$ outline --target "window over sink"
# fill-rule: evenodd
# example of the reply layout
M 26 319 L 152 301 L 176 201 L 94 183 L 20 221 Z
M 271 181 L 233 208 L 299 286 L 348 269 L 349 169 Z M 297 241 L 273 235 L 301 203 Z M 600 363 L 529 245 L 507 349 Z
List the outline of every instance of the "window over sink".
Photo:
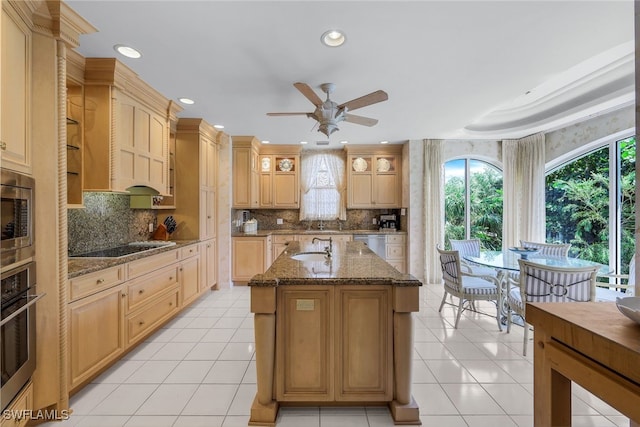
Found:
M 346 220 L 345 179 L 345 161 L 343 152 L 339 151 L 313 151 L 315 152 L 302 155 L 301 180 L 301 195 L 300 220 Z

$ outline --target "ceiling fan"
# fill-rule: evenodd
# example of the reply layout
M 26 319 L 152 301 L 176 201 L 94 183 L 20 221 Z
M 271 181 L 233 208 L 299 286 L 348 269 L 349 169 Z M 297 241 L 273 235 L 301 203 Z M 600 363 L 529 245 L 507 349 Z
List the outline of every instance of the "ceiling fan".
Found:
M 388 96 L 386 92 L 379 90 L 344 103 L 338 104 L 330 99 L 331 94 L 335 88 L 335 84 L 331 83 L 326 83 L 319 85 L 323 92 L 327 94 L 326 101 L 323 102 L 310 86 L 305 83 L 298 82 L 293 85 L 297 89 L 309 100 L 317 107 L 314 112 L 269 113 L 267 113 L 268 116 L 284 116 L 303 115 L 316 120 L 319 124 L 318 131 L 323 133 L 328 136 L 339 129 L 337 125 L 339 122 L 344 121 L 366 126 L 373 126 L 378 123 L 378 120 L 366 117 L 350 114 L 347 112 L 363 107 L 387 100 Z

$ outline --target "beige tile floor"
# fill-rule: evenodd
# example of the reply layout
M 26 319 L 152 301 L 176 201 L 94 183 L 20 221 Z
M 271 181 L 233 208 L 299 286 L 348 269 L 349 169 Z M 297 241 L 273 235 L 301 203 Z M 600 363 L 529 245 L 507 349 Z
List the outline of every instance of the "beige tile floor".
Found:
M 250 295 L 248 287 L 233 287 L 206 295 L 71 398 L 72 417 L 62 423 L 49 423 L 45 426 L 112 427 L 120 426 L 179 427 L 230 427 L 247 425 L 250 406 L 256 390 L 252 315 L 249 311 Z M 415 345 L 412 393 L 419 405 L 423 425 L 438 427 L 525 427 L 533 425 L 533 371 L 530 345 L 528 358 L 521 356 L 522 328 L 516 326 L 510 334 L 497 331 L 494 318 L 470 312 L 464 313 L 457 330 L 453 328 L 454 308 L 446 305 L 441 315 L 437 310 L 442 293 L 440 285 L 422 286 L 420 311 L 414 315 Z M 393 422 L 386 408 L 355 408 L 310 407 L 306 408 L 281 408 L 277 423 L 277 427 L 371 427 L 392 426 Z M 628 419 L 584 390 L 574 385 L 573 402 L 573 425 L 580 427 L 628 426 Z M 494 310 L 487 302 L 479 308 L 489 313 Z

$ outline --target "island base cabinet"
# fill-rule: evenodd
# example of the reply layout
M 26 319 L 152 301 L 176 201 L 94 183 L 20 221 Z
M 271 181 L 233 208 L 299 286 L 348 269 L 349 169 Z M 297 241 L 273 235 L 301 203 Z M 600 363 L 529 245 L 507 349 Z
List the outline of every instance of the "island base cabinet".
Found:
M 276 316 L 277 329 L 276 362 L 276 396 L 278 401 L 284 402 L 288 401 L 385 402 L 393 399 L 393 313 L 391 307 L 391 287 L 368 287 L 363 291 L 362 286 L 316 287 L 303 287 L 287 286 L 279 288 Z
M 122 286 L 117 286 L 69 304 L 70 336 L 70 388 L 76 387 L 96 373 L 120 355 L 125 349 L 123 324 L 126 293 L 124 291 Z
M 334 399 L 332 374 L 334 364 L 332 336 L 334 321 L 332 297 L 333 293 L 331 287 L 311 287 L 307 288 L 285 287 L 278 289 L 278 299 L 276 317 L 276 335 L 277 339 L 276 350 L 276 393 L 278 401 L 330 401 Z

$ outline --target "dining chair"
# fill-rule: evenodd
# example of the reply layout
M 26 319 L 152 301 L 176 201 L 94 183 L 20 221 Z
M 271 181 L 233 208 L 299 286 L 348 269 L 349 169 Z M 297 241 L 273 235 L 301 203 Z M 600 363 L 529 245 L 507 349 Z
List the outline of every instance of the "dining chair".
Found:
M 539 254 L 544 255 L 566 257 L 572 244 L 567 244 L 543 243 L 535 242 L 520 240 L 521 246 L 526 247 L 539 249 Z
M 481 300 L 494 301 L 496 304 L 496 319 L 499 330 L 502 330 L 500 319 L 501 289 L 498 280 L 495 276 L 479 275 L 472 274 L 462 271 L 459 252 L 455 250 L 450 251 L 441 249 L 438 245 L 436 248 L 438 252 L 441 266 L 444 289 L 444 294 L 438 311 L 441 312 L 446 300 L 447 294 L 458 298 L 458 309 L 454 326 L 457 329 L 461 313 L 470 307 L 475 312 L 474 303 Z
M 464 259 L 465 256 L 469 256 L 480 257 L 481 243 L 479 239 L 471 239 L 461 240 L 449 239 L 452 250 L 458 251 L 462 268 L 467 270 L 467 273 L 481 276 L 485 275 L 490 276 L 497 277 L 498 273 L 495 269 L 488 267 L 480 266 Z
M 526 322 L 526 302 L 581 302 L 594 301 L 596 293 L 596 273 L 599 267 L 593 266 L 589 267 L 567 268 L 545 266 L 531 261 L 519 259 L 520 271 L 518 286 L 511 287 L 506 297 L 509 309 L 507 319 L 507 333 L 510 332 L 513 312 L 522 317 L 524 324 L 523 355 L 526 356 L 529 328 Z
M 615 283 L 597 282 L 596 295 L 596 301 L 616 301 L 616 298 L 630 297 L 635 296 L 635 253 L 631 259 L 629 265 L 628 274 L 612 274 L 601 276 L 601 278 L 608 279 L 614 279 Z M 621 282 L 625 279 L 626 283 Z

